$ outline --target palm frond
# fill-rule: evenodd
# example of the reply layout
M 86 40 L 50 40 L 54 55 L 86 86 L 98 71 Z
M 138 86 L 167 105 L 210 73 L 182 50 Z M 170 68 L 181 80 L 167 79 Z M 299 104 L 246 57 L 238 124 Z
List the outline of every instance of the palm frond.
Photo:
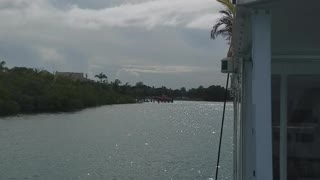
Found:
M 211 38 L 214 39 L 218 36 L 221 36 L 225 38 L 230 42 L 232 34 L 232 27 L 234 18 L 235 10 L 235 6 L 229 1 L 231 0 L 216 0 L 225 6 L 225 9 L 220 10 L 219 12 L 222 16 L 217 20 L 215 25 L 213 27 L 211 33 Z
M 233 13 L 229 10 L 220 10 L 219 13 L 221 13 L 221 14 L 230 18 L 233 18 Z
M 224 15 L 223 16 L 217 20 L 216 24 L 213 27 L 211 33 L 211 38 L 214 39 L 218 36 L 220 36 L 220 35 L 224 37 L 228 40 L 230 40 L 232 33 L 232 29 L 233 17 L 229 10 L 221 10 L 220 13 Z
M 233 15 L 235 12 L 235 6 L 228 0 L 216 0 L 219 2 L 225 6 L 226 6 L 228 10 L 232 12 Z

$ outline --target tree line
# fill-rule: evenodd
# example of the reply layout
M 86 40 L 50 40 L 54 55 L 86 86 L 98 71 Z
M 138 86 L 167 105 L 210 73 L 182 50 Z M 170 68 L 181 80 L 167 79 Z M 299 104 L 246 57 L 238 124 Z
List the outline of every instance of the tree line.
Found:
M 115 91 L 106 84 L 89 81 L 82 82 L 80 81 L 75 81 L 65 77 L 57 77 L 52 73 L 47 72 L 49 71 L 22 67 L 15 67 L 10 69 L 4 66 L 6 62 L 1 62 L 0 67 L 0 115 L 5 116 L 20 113 L 56 112 L 63 112 L 79 110 L 85 108 L 111 104 L 132 103 L 136 102 L 132 97 Z
M 135 103 L 138 99 L 142 99 L 155 96 L 161 96 L 165 95 L 178 100 L 193 100 L 216 101 L 223 101 L 225 89 L 220 86 L 212 86 L 205 88 L 201 86 L 197 88 L 186 90 L 186 88 L 174 89 L 167 88 L 163 86 L 159 88 L 147 86 L 143 82 L 139 82 L 134 85 L 127 83 L 123 84 L 119 79 L 109 82 L 107 76 L 103 73 L 96 75 L 97 81 L 91 80 L 84 81 L 74 80 L 67 77 L 58 76 L 45 70 L 41 70 L 32 68 L 20 67 L 9 68 L 5 66 L 5 62 L 3 60 L 0 64 L 0 116 L 6 116 L 21 113 L 27 114 L 30 113 L 55 112 L 65 112 L 78 110 L 89 107 L 94 107 L 104 105 L 114 104 Z M 227 99 L 231 99 L 230 94 Z
M 161 96 L 165 95 L 172 98 L 176 100 L 188 100 L 211 101 L 224 101 L 225 97 L 225 88 L 221 86 L 217 85 L 212 85 L 207 88 L 200 86 L 197 88 L 192 88 L 187 90 L 185 87 L 178 89 L 173 89 L 165 87 L 166 86 L 158 87 L 150 86 L 146 85 L 142 82 L 138 82 L 134 85 L 131 85 L 128 83 L 123 84 L 119 79 L 116 79 L 112 82 L 108 83 L 108 77 L 103 73 L 96 75 L 95 77 L 99 79 L 98 82 L 109 84 L 112 89 L 117 92 L 128 95 L 137 99 L 141 99 L 148 98 L 156 96 Z M 227 96 L 227 100 L 232 100 L 231 94 L 228 89 Z
M 143 84 L 143 82 L 139 82 L 135 84 L 137 85 L 132 86 L 127 83 L 123 85 L 118 85 L 118 89 L 114 89 L 120 92 L 134 97 L 137 99 L 143 99 L 152 97 L 157 96 L 161 96 L 165 95 L 176 100 L 182 100 L 205 101 L 224 101 L 225 92 L 225 88 L 220 86 L 216 86 L 214 85 L 207 88 L 202 87 L 204 86 L 200 86 L 197 88 L 192 88 L 187 90 L 187 89 L 183 87 L 179 89 L 174 89 L 168 88 L 164 86 L 160 87 L 153 87 Z M 229 90 L 227 93 L 227 100 L 232 100 L 231 95 Z

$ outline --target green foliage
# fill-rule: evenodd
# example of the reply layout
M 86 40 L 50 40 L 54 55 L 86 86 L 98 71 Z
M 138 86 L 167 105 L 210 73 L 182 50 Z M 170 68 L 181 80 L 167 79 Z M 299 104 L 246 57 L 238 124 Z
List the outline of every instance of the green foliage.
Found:
M 144 99 L 149 97 L 160 96 L 166 95 L 177 100 L 192 100 L 213 101 L 224 101 L 225 92 L 225 88 L 224 88 L 220 86 L 214 86 L 214 85 L 207 88 L 200 86 L 198 88 L 194 88 L 187 90 L 184 87 L 180 89 L 174 89 L 176 90 L 166 88 L 166 87 L 157 88 L 148 86 L 143 84 L 142 82 L 138 82 L 135 86 L 127 86 L 125 85 L 121 87 L 125 89 L 122 92 L 129 95 L 137 98 L 138 99 Z M 229 90 L 228 92 L 228 100 L 232 99 L 230 94 L 231 94 Z
M 235 12 L 235 6 L 229 1 L 231 0 L 216 0 L 224 6 L 224 9 L 220 10 L 219 12 L 221 15 L 221 17 L 217 20 L 212 29 L 211 34 L 211 38 L 214 39 L 218 36 L 221 36 L 225 38 L 230 44 L 230 42 L 232 38 L 233 25 Z
M 55 75 L 44 70 L 34 69 L 22 67 L 16 67 L 9 69 L 4 67 L 5 63 L 0 63 L 2 69 L 6 69 L 6 71 L 0 71 L 0 115 L 3 116 L 12 115 L 20 113 L 56 112 L 65 112 L 79 110 L 88 107 L 92 107 L 110 104 L 125 103 L 130 103 L 134 102 L 134 99 L 127 95 L 116 92 L 106 84 L 89 81 L 81 82 L 62 77 L 55 77 Z M 102 79 L 106 79 L 105 74 Z M 116 81 L 118 86 L 120 81 Z
M 1 109 L 0 114 L 3 115 L 7 115 L 19 113 L 20 109 L 20 107 L 18 103 L 14 101 L 10 100 L 8 101 L 2 101 L 0 104 Z
M 142 99 L 150 97 L 165 95 L 175 99 L 194 100 L 217 101 L 223 101 L 225 89 L 219 86 L 212 86 L 205 88 L 202 86 L 188 90 L 184 88 L 173 90 L 163 86 L 159 88 L 151 87 L 146 85 L 142 82 L 138 82 L 135 86 L 131 86 L 128 82 L 123 85 L 121 81 L 117 79 L 110 83 L 103 83 L 103 79 L 107 79 L 107 76 L 102 73 L 98 76 L 102 78 L 99 82 L 89 81 L 75 81 L 66 77 L 57 76 L 44 70 L 34 69 L 22 67 L 16 67 L 9 69 L 4 66 L 6 62 L 1 62 L 0 67 L 3 71 L 0 71 L 0 116 L 14 115 L 20 113 L 60 112 L 64 112 L 80 110 L 84 108 L 113 104 L 135 103 L 137 99 Z
M 233 14 L 235 14 L 235 6 L 228 0 L 216 0 L 226 7 L 226 9 L 227 9 Z
M 5 61 L 1 61 L 0 64 L 0 71 L 4 71 L 5 70 L 5 66 L 6 62 Z
M 108 79 L 108 78 L 105 74 L 101 72 L 100 74 L 95 75 L 95 78 L 98 78 L 100 81 L 100 83 L 107 83 Z
M 121 85 L 122 83 L 119 79 L 115 79 L 112 83 L 111 81 L 111 85 L 113 89 L 113 90 L 118 91 L 120 87 L 120 83 Z

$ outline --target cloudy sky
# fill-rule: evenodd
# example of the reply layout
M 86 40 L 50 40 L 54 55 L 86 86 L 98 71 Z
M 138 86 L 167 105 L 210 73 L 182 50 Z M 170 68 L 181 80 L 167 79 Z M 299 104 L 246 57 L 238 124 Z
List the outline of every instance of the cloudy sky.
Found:
M 227 51 L 227 44 L 222 38 L 214 41 L 209 38 L 210 30 L 218 15 L 221 6 L 214 0 L 0 0 L 0 59 L 6 61 L 9 67 L 18 66 L 23 66 L 48 69 L 50 71 L 64 71 L 85 72 L 91 77 L 103 71 L 111 80 L 118 78 L 123 82 L 134 84 L 138 81 L 142 81 L 151 86 L 160 86 L 164 85 L 173 88 L 207 86 L 214 84 L 222 85 L 224 81 L 224 75 L 220 73 L 220 59 L 224 57 Z

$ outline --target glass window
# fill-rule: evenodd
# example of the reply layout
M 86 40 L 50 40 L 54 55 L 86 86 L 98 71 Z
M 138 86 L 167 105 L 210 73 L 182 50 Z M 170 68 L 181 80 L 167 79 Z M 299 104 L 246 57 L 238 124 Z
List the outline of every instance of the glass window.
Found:
M 287 139 L 287 170 L 288 180 L 320 179 L 320 76 L 288 76 L 288 116 Z
M 280 145 L 279 147 L 280 137 L 280 77 L 279 75 L 275 75 L 273 76 L 272 77 L 272 124 L 273 152 L 273 166 L 274 180 L 279 180 L 280 175 L 279 170 L 280 170 L 279 163 L 279 153 Z

